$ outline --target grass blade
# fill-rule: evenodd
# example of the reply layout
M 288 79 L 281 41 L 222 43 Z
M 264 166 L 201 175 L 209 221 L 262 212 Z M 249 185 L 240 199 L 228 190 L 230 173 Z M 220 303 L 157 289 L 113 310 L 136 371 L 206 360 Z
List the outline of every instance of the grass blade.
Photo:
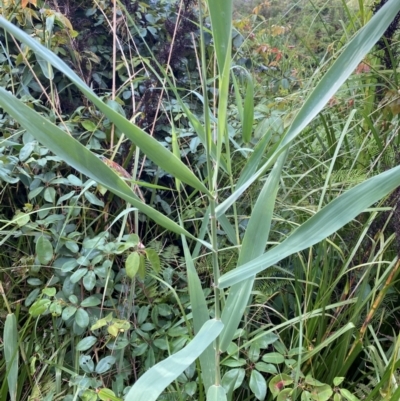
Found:
M 254 115 L 254 85 L 253 80 L 250 74 L 248 74 L 246 94 L 245 96 L 244 107 L 243 118 L 242 131 L 243 139 L 246 143 L 250 142 L 253 127 Z
M 287 156 L 287 152 L 281 155 L 266 181 L 254 207 L 251 217 L 248 223 L 238 259 L 239 272 L 241 268 L 240 265 L 246 264 L 264 253 L 266 244 L 269 236 L 272 217 L 282 169 Z M 235 285 L 230 290 L 222 314 L 222 320 L 225 325 L 220 338 L 221 344 L 221 350 L 225 351 L 232 340 L 235 332 L 239 325 L 251 294 L 254 282 L 254 277 L 250 277 L 245 281 Z
M 348 191 L 331 202 L 293 232 L 287 239 L 277 246 L 254 260 L 227 273 L 220 277 L 218 285 L 221 289 L 243 281 L 251 277 L 287 257 L 295 253 L 303 250 L 315 244 L 324 239 L 338 230 L 348 223 L 372 204 L 385 196 L 400 185 L 400 167 L 398 166 L 367 180 Z
M 205 323 L 210 319 L 209 312 L 200 280 L 194 265 L 192 256 L 187 245 L 186 239 L 183 235 L 181 236 L 186 266 L 187 276 L 191 308 L 192 308 L 194 332 L 197 334 Z M 203 381 L 206 392 L 213 383 L 215 375 L 215 365 L 214 350 L 211 343 L 200 356 L 199 358 L 201 366 L 202 376 Z
M 17 397 L 18 369 L 18 338 L 17 323 L 16 318 L 14 314 L 8 314 L 5 321 L 4 330 L 4 352 L 7 371 L 7 378 L 10 397 L 10 401 L 16 401 Z
M 94 104 L 136 145 L 155 163 L 160 167 L 178 179 L 205 193 L 209 193 L 207 189 L 201 181 L 192 173 L 188 167 L 179 160 L 176 156 L 143 130 L 133 124 L 98 98 L 92 90 L 57 56 L 10 22 L 0 16 L 0 27 L 2 27 L 34 51 L 38 55 L 55 67 L 69 78 L 86 96 Z
M 207 0 L 210 15 L 213 34 L 214 45 L 220 74 L 224 71 L 228 54 L 230 53 L 231 39 L 233 1 L 231 0 L 218 1 L 212 0 Z
M 294 119 L 286 134 L 277 149 L 274 155 L 249 179 L 244 184 L 239 187 L 222 203 L 217 208 L 217 214 L 219 215 L 226 212 L 229 207 L 238 199 L 245 190 L 263 174 L 272 164 L 278 155 L 284 150 L 319 113 L 352 73 L 358 65 L 381 37 L 394 18 L 400 10 L 400 3 L 396 0 L 390 0 L 381 8 L 365 26 L 361 29 L 334 63 L 305 102 L 299 112 Z
M 45 146 L 64 160 L 74 168 L 97 182 L 128 202 L 162 226 L 176 233 L 185 235 L 193 238 L 193 236 L 173 221 L 156 210 L 145 204 L 135 195 L 127 184 L 111 169 L 85 147 L 58 127 L 31 109 L 1 87 L 0 89 L 0 106 L 14 118 L 37 139 Z
M 223 326 L 222 322 L 214 319 L 206 322 L 191 342 L 180 351 L 157 364 L 145 373 L 132 387 L 125 397 L 125 401 L 155 401 L 168 385 L 174 380 L 190 365 L 198 358 L 201 354 L 215 339 L 221 331 Z

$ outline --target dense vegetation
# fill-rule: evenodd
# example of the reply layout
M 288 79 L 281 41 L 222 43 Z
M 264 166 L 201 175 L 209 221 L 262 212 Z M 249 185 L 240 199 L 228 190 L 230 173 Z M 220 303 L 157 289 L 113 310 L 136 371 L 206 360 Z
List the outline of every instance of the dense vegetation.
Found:
M 400 5 L 397 0 L 364 1 L 282 0 L 205 0 L 81 1 L 8 0 L 0 2 L 0 245 L 0 400 L 85 400 L 180 400 L 376 401 L 400 399 L 399 272 L 400 263 L 399 70 L 400 53 L 399 38 Z

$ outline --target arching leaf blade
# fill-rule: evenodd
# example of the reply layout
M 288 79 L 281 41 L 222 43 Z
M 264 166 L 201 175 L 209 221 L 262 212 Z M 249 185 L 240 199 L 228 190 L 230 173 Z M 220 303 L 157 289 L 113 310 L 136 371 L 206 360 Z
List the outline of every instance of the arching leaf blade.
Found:
M 218 206 L 216 211 L 218 216 L 225 213 L 228 209 L 244 192 L 253 183 L 263 175 L 276 159 L 279 154 L 290 145 L 293 141 L 312 120 L 316 117 L 368 53 L 374 45 L 381 37 L 394 18 L 400 11 L 400 2 L 396 0 L 391 0 L 386 3 L 356 35 L 347 46 L 309 96 L 293 121 L 286 134 L 274 153 L 258 171 L 249 178 L 240 186 L 223 202 Z
M 206 322 L 198 333 L 188 345 L 181 350 L 155 365 L 143 375 L 139 379 L 131 388 L 125 397 L 125 401 L 155 401 L 168 385 L 173 381 L 190 365 L 195 361 L 208 346 L 212 343 L 222 330 L 223 325 L 221 321 L 213 319 Z
M 318 212 L 294 231 L 289 237 L 280 244 L 269 251 L 249 262 L 221 276 L 217 286 L 224 288 L 241 282 L 251 277 L 283 259 L 295 253 L 303 250 L 319 242 L 334 233 L 348 223 L 368 207 L 382 198 L 392 191 L 400 185 L 400 166 L 394 168 L 369 179 L 349 190 L 334 200 Z
M 133 124 L 120 114 L 107 105 L 100 99 L 96 95 L 71 68 L 53 53 L 33 38 L 4 18 L 0 16 L 0 27 L 2 27 L 34 51 L 38 55 L 56 68 L 70 79 L 85 95 L 95 105 L 136 145 L 155 163 L 160 167 L 183 182 L 207 194 L 208 190 L 202 182 L 196 177 L 186 165 L 160 143 L 137 126 Z
M 176 233 L 186 235 L 193 239 L 193 236 L 173 221 L 156 210 L 143 203 L 132 191 L 128 185 L 110 168 L 105 164 L 89 150 L 72 137 L 55 125 L 17 99 L 11 94 L 2 88 L 0 88 L 0 106 L 33 135 L 36 139 L 71 166 L 103 186 L 135 207 L 162 226 Z
M 288 152 L 284 152 L 278 159 L 263 187 L 258 197 L 251 216 L 247 226 L 240 251 L 237 269 L 241 269 L 240 265 L 244 265 L 263 254 L 269 236 L 272 218 L 282 170 Z M 242 319 L 245 309 L 247 306 L 254 283 L 254 275 L 237 284 L 233 285 L 229 292 L 222 314 L 221 318 L 224 323 L 224 328 L 220 337 L 220 350 L 225 351 L 230 343 Z

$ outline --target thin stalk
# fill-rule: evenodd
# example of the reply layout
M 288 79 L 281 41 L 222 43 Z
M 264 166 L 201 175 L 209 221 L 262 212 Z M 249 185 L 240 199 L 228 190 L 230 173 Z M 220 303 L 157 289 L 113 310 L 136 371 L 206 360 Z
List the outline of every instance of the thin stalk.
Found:
M 209 110 L 206 81 L 207 81 L 206 62 L 203 25 L 203 15 L 202 4 L 199 4 L 200 40 L 201 68 L 200 74 L 202 89 L 204 96 L 204 101 L 203 105 L 205 125 L 206 141 L 205 141 L 207 165 L 208 181 L 211 196 L 209 196 L 210 212 L 211 237 L 213 269 L 214 291 L 215 317 L 216 321 L 221 319 L 220 300 L 220 291 L 216 284 L 218 282 L 220 275 L 218 256 L 217 228 L 216 207 L 216 189 L 213 183 L 213 174 L 211 152 L 212 145 L 211 124 L 210 118 L 208 110 Z M 215 385 L 219 386 L 221 382 L 220 363 L 220 340 L 218 336 L 215 341 Z
M 0 280 L 0 294 L 3 298 L 3 300 L 9 314 L 12 314 L 12 311 L 8 302 L 8 300 L 4 291 L 4 289 L 2 285 L 2 283 Z
M 391 285 L 394 279 L 399 271 L 400 265 L 400 259 L 398 259 L 395 265 L 392 269 L 388 276 L 384 285 L 377 297 L 374 301 L 369 312 L 368 312 L 367 316 L 364 321 L 360 330 L 357 338 L 347 356 L 346 360 L 349 360 L 354 352 L 361 344 L 364 337 L 366 331 L 372 319 L 383 300 L 384 297 L 388 289 Z
M 116 60 L 117 38 L 117 34 L 116 30 L 117 20 L 117 5 L 116 0 L 114 0 L 113 3 L 113 19 L 112 23 L 113 37 L 113 41 L 112 64 L 113 68 L 112 73 L 112 100 L 115 100 L 116 88 Z M 112 151 L 114 144 L 115 125 L 113 123 L 111 127 L 110 142 L 110 148 Z

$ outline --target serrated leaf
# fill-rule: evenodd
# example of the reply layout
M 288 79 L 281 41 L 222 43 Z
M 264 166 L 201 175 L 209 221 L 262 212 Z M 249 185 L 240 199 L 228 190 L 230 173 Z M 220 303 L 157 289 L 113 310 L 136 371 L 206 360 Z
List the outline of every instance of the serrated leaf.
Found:
M 159 256 L 157 252 L 153 249 L 149 248 L 150 249 L 146 249 L 146 256 L 150 263 L 152 268 L 155 272 L 155 273 L 159 273 L 160 271 L 161 266 Z

